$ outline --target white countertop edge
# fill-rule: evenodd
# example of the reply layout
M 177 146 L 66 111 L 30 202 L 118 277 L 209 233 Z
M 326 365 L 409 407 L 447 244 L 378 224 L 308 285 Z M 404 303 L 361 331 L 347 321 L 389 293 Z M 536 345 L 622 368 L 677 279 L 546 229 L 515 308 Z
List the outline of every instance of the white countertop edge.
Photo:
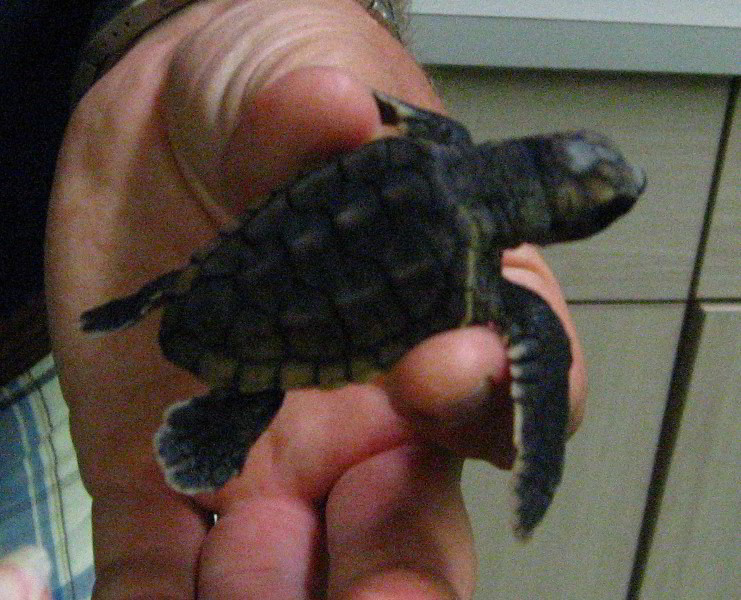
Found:
M 733 27 L 625 23 L 503 17 L 447 15 L 412 13 L 410 19 L 410 42 L 412 50 L 421 62 L 427 64 L 481 66 L 515 68 L 571 69 L 735 75 L 741 74 L 741 29 Z

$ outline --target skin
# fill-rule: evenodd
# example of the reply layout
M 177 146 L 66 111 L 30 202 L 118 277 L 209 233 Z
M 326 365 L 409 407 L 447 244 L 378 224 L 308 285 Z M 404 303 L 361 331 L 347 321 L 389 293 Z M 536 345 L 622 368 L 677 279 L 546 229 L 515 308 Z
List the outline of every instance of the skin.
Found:
M 169 404 L 207 391 L 201 383 L 163 358 L 157 344 L 158 315 L 151 315 L 136 327 L 99 339 L 81 334 L 76 323 L 82 310 L 132 290 L 162 272 L 185 263 L 192 251 L 208 242 L 224 224 L 274 186 L 325 157 L 385 134 L 369 91 L 371 86 L 423 107 L 442 111 L 441 103 L 413 58 L 352 0 L 253 0 L 195 4 L 151 31 L 89 91 L 72 116 L 60 156 L 49 218 L 47 280 L 53 341 L 84 482 L 92 496 L 97 600 L 130 598 L 391 599 L 471 599 L 475 583 L 475 552 L 459 485 L 463 457 L 481 457 L 502 468 L 511 465 L 511 407 L 507 399 L 505 345 L 493 329 L 478 327 L 437 335 L 409 352 L 389 374 L 372 383 L 328 392 L 305 390 L 289 393 L 279 414 L 251 451 L 242 473 L 217 493 L 186 499 L 167 488 L 153 457 L 152 436 Z M 534 248 L 522 247 L 505 255 L 505 276 L 538 291 L 556 309 L 571 337 L 575 360 L 570 375 L 573 430 L 581 419 L 585 393 L 583 359 L 557 283 Z M 212 529 L 206 524 L 209 510 L 222 516 Z

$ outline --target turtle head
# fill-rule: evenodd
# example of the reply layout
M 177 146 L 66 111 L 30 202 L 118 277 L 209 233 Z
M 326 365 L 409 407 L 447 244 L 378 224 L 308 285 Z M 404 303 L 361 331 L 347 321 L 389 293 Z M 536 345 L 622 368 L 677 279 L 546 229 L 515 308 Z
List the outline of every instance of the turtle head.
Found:
M 506 210 L 516 239 L 540 244 L 581 239 L 598 232 L 629 211 L 645 188 L 646 176 L 642 169 L 630 165 L 611 141 L 604 136 L 590 131 L 577 131 L 544 136 L 524 138 L 501 144 L 498 152 L 499 160 L 506 165 L 501 171 L 505 186 L 509 191 Z

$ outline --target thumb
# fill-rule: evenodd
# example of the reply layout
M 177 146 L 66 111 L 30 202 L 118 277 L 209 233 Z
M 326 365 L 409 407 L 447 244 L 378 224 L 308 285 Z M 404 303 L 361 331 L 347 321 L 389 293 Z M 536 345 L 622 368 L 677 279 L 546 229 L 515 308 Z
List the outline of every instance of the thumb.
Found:
M 288 178 L 335 154 L 353 149 L 376 136 L 382 127 L 377 107 L 369 87 L 340 69 L 328 67 L 303 67 L 289 73 L 258 93 L 249 103 L 245 103 L 233 133 L 225 146 L 223 190 L 229 208 L 239 209 L 245 200 L 267 193 Z
M 195 193 L 218 223 L 228 219 L 301 168 L 329 154 L 356 146 L 372 138 L 380 124 L 368 87 L 375 87 L 426 105 L 436 102 L 426 79 L 410 55 L 354 0 L 252 0 L 231 3 L 196 32 L 182 41 L 174 54 L 163 99 L 170 143 L 181 170 Z

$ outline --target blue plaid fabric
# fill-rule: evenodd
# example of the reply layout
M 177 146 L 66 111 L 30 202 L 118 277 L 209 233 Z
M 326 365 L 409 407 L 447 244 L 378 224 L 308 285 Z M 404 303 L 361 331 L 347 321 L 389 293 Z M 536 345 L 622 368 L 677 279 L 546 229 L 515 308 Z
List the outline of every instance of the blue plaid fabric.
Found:
M 44 547 L 50 556 L 52 565 L 51 586 L 53 600 L 83 600 L 91 597 L 94 580 L 91 522 L 91 500 L 82 484 L 69 431 L 67 407 L 62 396 L 53 359 L 49 356 L 0 390 L 0 557 L 23 546 L 36 545 Z

